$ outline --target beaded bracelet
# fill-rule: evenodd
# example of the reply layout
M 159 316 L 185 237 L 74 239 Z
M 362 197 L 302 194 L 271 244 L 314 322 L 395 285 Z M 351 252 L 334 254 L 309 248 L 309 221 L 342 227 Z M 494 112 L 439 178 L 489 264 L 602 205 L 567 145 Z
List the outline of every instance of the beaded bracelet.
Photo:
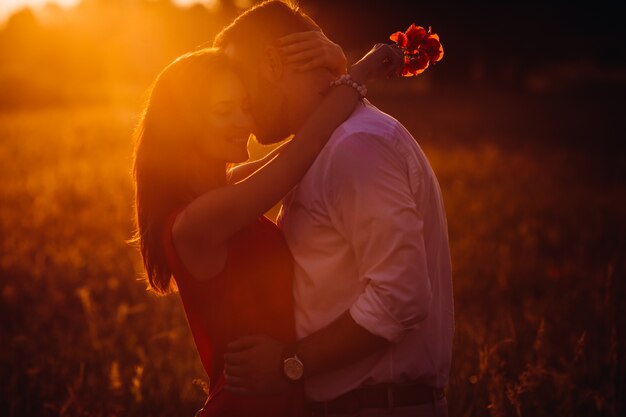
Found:
M 366 85 L 360 84 L 353 80 L 350 74 L 343 74 L 331 82 L 330 85 L 331 87 L 343 84 L 350 86 L 357 90 L 357 91 L 362 99 L 367 94 L 367 90 Z

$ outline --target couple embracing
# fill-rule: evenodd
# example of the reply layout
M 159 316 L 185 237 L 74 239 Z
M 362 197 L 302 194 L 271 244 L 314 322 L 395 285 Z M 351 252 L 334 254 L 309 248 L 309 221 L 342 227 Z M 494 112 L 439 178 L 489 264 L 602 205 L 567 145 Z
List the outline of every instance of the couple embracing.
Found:
M 342 49 L 327 39 L 317 24 L 292 4 L 271 0 L 249 9 L 218 34 L 212 47 L 185 54 L 166 67 L 156 79 L 136 133 L 135 172 L 137 235 L 150 287 L 161 294 L 178 289 L 199 355 L 210 378 L 210 394 L 198 416 L 446 416 L 448 409 L 444 392 L 450 369 L 453 328 L 453 300 L 446 216 L 438 182 L 422 150 L 403 125 L 365 100 L 367 83 L 400 73 L 405 62 L 401 49 L 379 43 L 347 71 Z M 248 162 L 247 142 L 251 132 L 263 145 L 294 137 L 261 160 Z M 282 200 L 277 225 L 262 215 Z

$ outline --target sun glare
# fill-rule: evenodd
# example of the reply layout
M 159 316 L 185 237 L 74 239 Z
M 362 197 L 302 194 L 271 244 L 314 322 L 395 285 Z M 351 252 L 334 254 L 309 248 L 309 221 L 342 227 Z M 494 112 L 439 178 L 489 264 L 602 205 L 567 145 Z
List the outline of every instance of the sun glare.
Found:
M 69 7 L 77 5 L 82 0 L 0 0 L 0 23 L 4 21 L 9 16 L 14 12 L 25 7 L 29 7 L 35 9 L 50 3 L 55 3 L 62 7 Z M 213 7 L 217 4 L 217 0 L 173 0 L 173 3 L 183 6 L 188 6 L 199 3 L 204 5 L 209 8 Z
M 69 7 L 78 4 L 81 0 L 57 0 L 53 1 L 47 0 L 0 0 L 0 22 L 4 21 L 4 20 L 14 12 L 23 8 L 28 7 L 36 9 L 49 3 L 55 3 L 63 7 Z
M 209 8 L 214 7 L 217 3 L 218 0 L 174 0 L 173 2 L 181 6 L 186 6 L 195 4 L 199 3 L 204 5 Z

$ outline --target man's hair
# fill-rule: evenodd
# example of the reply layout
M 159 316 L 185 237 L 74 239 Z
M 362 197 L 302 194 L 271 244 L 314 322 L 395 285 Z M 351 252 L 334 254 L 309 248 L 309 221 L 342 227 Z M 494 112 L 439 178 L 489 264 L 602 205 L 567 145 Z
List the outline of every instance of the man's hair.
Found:
M 252 7 L 240 15 L 229 25 L 216 35 L 213 46 L 222 49 L 231 43 L 250 52 L 258 53 L 263 45 L 272 43 L 278 38 L 295 32 L 316 30 L 321 31 L 320 27 L 298 7 L 296 3 L 291 1 L 269 0 Z

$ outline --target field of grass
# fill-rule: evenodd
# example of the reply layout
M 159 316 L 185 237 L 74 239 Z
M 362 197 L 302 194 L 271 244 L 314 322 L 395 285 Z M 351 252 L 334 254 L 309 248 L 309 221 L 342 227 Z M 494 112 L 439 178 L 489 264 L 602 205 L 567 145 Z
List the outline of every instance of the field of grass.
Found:
M 140 278 L 141 266 L 136 250 L 125 242 L 132 230 L 131 148 L 130 137 L 138 109 L 127 105 L 0 112 L 0 313 L 3 317 L 0 329 L 0 416 L 190 416 L 202 405 L 207 378 L 201 366 L 177 296 L 157 297 L 147 292 Z M 446 141 L 444 145 L 433 141 L 422 144 L 441 182 L 449 220 L 455 289 L 456 333 L 449 396 L 451 416 L 616 416 L 625 411 L 623 395 L 626 390 L 624 280 L 626 245 L 626 190 L 608 166 L 615 160 L 560 146 L 497 146 L 494 141 Z

